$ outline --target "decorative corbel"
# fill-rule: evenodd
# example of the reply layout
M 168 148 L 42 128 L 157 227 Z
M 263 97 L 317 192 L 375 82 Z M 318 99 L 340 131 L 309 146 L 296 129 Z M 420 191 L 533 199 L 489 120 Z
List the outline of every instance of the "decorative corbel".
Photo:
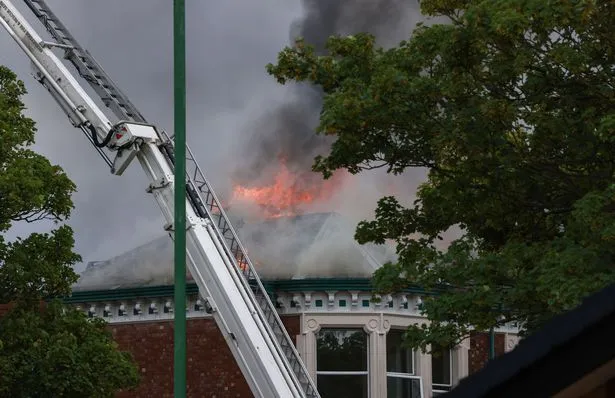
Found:
M 335 304 L 335 295 L 336 291 L 327 291 L 328 299 L 328 305 L 329 307 L 333 307 Z
M 311 306 L 311 298 L 312 300 L 311 292 L 303 292 L 304 298 L 304 304 L 305 308 L 307 308 Z
M 357 291 L 352 291 L 350 292 L 351 296 L 351 306 L 353 307 L 357 307 L 358 305 L 358 298 L 359 292 Z

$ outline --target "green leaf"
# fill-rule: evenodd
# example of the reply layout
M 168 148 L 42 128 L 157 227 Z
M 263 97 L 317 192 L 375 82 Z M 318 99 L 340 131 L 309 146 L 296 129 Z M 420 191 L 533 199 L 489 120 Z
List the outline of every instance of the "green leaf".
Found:
M 74 243 L 73 232 L 69 226 L 62 225 L 48 233 L 35 233 L 8 243 L 3 235 L 16 223 L 33 222 L 45 219 L 59 222 L 67 219 L 73 207 L 71 196 L 76 188 L 62 169 L 28 148 L 34 141 L 35 123 L 23 114 L 24 106 L 20 98 L 27 93 L 24 86 L 9 69 L 0 65 L 0 303 L 9 303 L 14 307 L 0 318 L 0 396 L 20 398 L 53 397 L 113 397 L 118 390 L 134 387 L 138 382 L 138 372 L 134 362 L 128 354 L 120 351 L 102 321 L 89 319 L 79 312 L 56 301 L 41 307 L 43 300 L 54 297 L 71 295 L 71 287 L 78 279 L 72 267 L 82 259 L 73 250 Z
M 329 152 L 315 159 L 313 168 L 327 178 L 340 168 L 355 174 L 381 167 L 396 175 L 415 167 L 429 170 L 427 179 L 418 189 L 416 202 L 410 206 L 399 205 L 407 198 L 383 198 L 379 202 L 373 219 L 359 223 L 355 237 L 359 243 L 396 241 L 399 260 L 376 271 L 373 281 L 379 293 L 393 292 L 414 284 L 438 293 L 437 299 L 425 300 L 422 310 L 432 324 L 408 329 L 408 340 L 413 347 L 441 346 L 467 336 L 470 330 L 485 331 L 506 322 L 518 322 L 526 333 L 536 330 L 553 316 L 577 306 L 585 296 L 615 281 L 615 192 L 612 186 L 615 175 L 615 51 L 614 2 L 601 1 L 555 1 L 499 0 L 495 1 L 425 0 L 420 2 L 422 13 L 443 18 L 448 22 L 417 26 L 411 37 L 390 49 L 377 48 L 374 36 L 362 33 L 347 37 L 330 37 L 327 54 L 317 56 L 307 42 L 281 50 L 277 62 L 266 69 L 281 83 L 307 82 L 323 88 L 324 98 L 318 133 L 331 135 L 335 139 Z M 444 247 L 438 243 L 443 235 L 456 227 L 461 231 Z

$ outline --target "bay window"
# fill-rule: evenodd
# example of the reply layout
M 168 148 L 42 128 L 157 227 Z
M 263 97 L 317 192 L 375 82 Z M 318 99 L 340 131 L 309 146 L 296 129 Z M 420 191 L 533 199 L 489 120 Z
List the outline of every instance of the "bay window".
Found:
M 386 340 L 387 354 L 387 398 L 421 398 L 422 394 L 421 381 L 420 377 L 416 376 L 415 367 L 415 355 L 414 351 L 403 344 L 403 330 L 399 330 L 391 329 L 387 334 Z
M 317 351 L 316 363 L 317 371 L 317 387 L 322 398 L 354 397 L 361 398 L 368 398 L 368 338 L 363 329 L 322 328 L 316 335 Z
M 432 355 L 432 389 L 434 397 L 444 393 L 450 391 L 452 387 L 452 353 L 450 349 L 442 349 L 434 352 Z

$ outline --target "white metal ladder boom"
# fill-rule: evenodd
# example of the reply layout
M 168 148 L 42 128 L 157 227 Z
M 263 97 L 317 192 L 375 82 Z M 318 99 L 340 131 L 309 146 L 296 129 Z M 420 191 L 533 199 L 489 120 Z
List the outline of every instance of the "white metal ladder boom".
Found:
M 188 267 L 202 295 L 206 299 L 216 321 L 255 396 L 260 397 L 319 397 L 313 381 L 304 366 L 267 293 L 255 271 L 213 190 L 201 171 L 191 151 L 187 146 L 187 251 Z M 96 141 L 122 129 L 134 137 L 127 145 L 113 140 L 107 147 L 117 151 L 116 159 L 127 164 L 133 156 L 138 159 L 150 181 L 148 192 L 152 192 L 171 230 L 173 221 L 173 167 L 175 160 L 172 139 L 149 124 L 136 108 L 113 82 L 88 52 L 81 47 L 43 0 L 23 0 L 54 38 L 54 43 L 44 42 L 9 0 L 0 0 L 0 22 L 31 60 L 37 72 L 35 78 L 45 86 L 67 115 L 74 126 L 82 130 L 108 165 L 115 165 Z M 112 124 L 55 54 L 51 50 L 54 46 L 65 51 L 64 57 L 75 67 L 80 77 L 87 81 L 118 119 L 118 123 Z M 123 173 L 123 169 L 113 169 L 116 174 Z

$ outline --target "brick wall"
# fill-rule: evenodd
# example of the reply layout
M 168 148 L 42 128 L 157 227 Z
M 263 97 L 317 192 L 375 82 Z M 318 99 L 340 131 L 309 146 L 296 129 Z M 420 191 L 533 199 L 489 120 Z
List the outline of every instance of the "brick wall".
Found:
M 300 325 L 300 315 L 288 315 L 286 316 L 281 316 L 282 323 L 283 323 L 291 339 L 295 346 L 297 345 L 297 337 L 300 333 L 301 330 Z
M 253 396 L 223 337 L 212 318 L 206 319 L 191 319 L 187 321 L 187 397 L 237 398 L 249 398 Z M 142 382 L 135 391 L 126 391 L 118 394 L 117 398 L 173 397 L 173 321 L 168 321 L 108 325 L 121 350 L 131 352 L 138 364 Z M 489 352 L 489 333 L 473 333 L 470 338 L 471 346 L 468 357 L 470 374 L 479 370 L 487 363 Z M 300 315 L 281 316 L 282 321 L 292 340 L 296 345 L 296 338 L 300 333 Z M 505 351 L 505 334 L 496 334 L 495 342 L 496 356 L 502 355 Z M 9 305 L 0 305 L 0 316 L 9 309 Z
M 228 398 L 235 397 L 248 398 L 253 396 L 223 337 L 213 319 L 189 319 L 187 325 L 187 397 L 196 397 Z M 116 396 L 120 398 L 173 397 L 173 321 L 161 321 L 114 325 L 109 326 L 115 339 L 123 350 L 131 352 L 139 366 L 141 382 L 137 390 L 122 392 Z M 294 342 L 300 329 L 299 316 L 284 316 L 282 320 Z
M 469 363 L 469 373 L 472 374 L 481 369 L 487 362 L 489 358 L 489 342 L 490 338 L 489 333 L 472 333 L 470 340 L 470 348 L 468 357 Z M 495 351 L 496 357 L 505 353 L 505 335 L 501 333 L 496 333 L 495 338 Z
M 189 319 L 187 323 L 187 397 L 253 397 L 221 333 L 212 319 Z M 118 394 L 118 398 L 173 397 L 173 321 L 162 321 L 115 325 L 109 325 L 115 339 L 123 350 L 131 352 L 138 364 L 141 376 L 141 383 L 136 391 L 128 391 Z

